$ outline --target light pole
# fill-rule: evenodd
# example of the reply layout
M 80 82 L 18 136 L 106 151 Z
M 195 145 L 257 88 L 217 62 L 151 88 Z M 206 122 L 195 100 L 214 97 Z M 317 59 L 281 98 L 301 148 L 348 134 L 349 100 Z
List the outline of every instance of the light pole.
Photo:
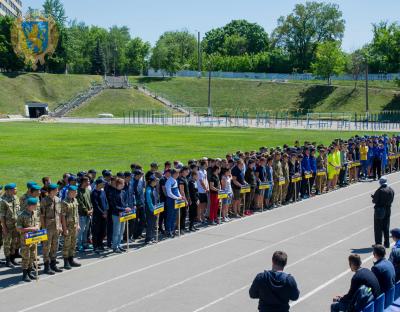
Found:
M 202 63 L 201 46 L 201 38 L 200 40 L 201 35 L 200 31 L 196 30 L 195 30 L 197 33 L 197 44 L 198 62 L 198 78 L 201 78 L 202 67 Z
M 368 59 L 366 56 L 365 61 L 366 65 L 365 72 L 365 86 L 366 92 L 365 97 L 366 103 L 365 101 L 366 108 L 366 112 L 368 115 L 369 111 L 369 96 L 368 91 L 369 85 L 368 87 L 369 81 L 369 76 L 368 71 L 369 73 L 368 64 Z

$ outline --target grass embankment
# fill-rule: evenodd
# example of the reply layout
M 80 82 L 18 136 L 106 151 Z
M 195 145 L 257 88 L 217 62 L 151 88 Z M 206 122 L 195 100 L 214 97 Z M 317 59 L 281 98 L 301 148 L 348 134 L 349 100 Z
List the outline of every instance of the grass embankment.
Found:
M 359 81 L 355 89 L 355 81 L 334 81 L 333 85 L 329 86 L 324 81 L 290 81 L 285 83 L 265 81 L 230 79 L 217 79 L 212 79 L 211 100 L 213 109 L 215 114 L 233 113 L 237 110 L 242 111 L 248 111 L 252 116 L 257 112 L 290 110 L 294 111 L 299 110 L 305 112 L 309 110 L 316 112 L 355 112 L 359 113 L 365 111 L 365 90 L 363 82 Z M 200 79 L 194 78 L 131 78 L 131 83 L 143 84 L 149 89 L 154 91 L 176 103 L 186 105 L 202 113 L 207 112 L 208 98 L 208 80 L 204 78 Z M 400 110 L 400 89 L 392 82 L 375 81 L 370 83 L 369 98 L 369 105 L 370 111 L 378 112 L 384 110 Z

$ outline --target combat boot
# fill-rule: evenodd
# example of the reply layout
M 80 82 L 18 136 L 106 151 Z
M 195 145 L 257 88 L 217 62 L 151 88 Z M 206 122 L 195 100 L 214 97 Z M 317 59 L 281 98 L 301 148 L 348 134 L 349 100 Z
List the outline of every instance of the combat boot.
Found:
M 69 270 L 71 270 L 71 266 L 68 258 L 64 258 L 64 269 Z
M 55 273 L 50 266 L 49 262 L 45 262 L 44 265 L 44 273 L 50 275 L 54 275 Z
M 27 271 L 28 276 L 31 280 L 35 280 L 37 279 L 36 276 L 36 272 L 34 272 L 32 268 L 29 268 Z
M 5 266 L 11 268 L 15 268 L 15 266 L 11 261 L 10 257 L 6 257 L 6 261 Z
M 23 272 L 22 281 L 27 282 L 31 282 L 31 280 L 28 275 L 28 270 L 23 270 Z
M 51 260 L 50 265 L 51 268 L 54 272 L 59 273 L 63 271 L 63 270 L 57 267 L 57 263 L 56 260 Z
M 69 260 L 68 258 L 71 267 L 81 267 L 81 264 L 76 262 L 75 261 L 73 257 L 69 257 Z
M 10 256 L 10 262 L 15 266 L 19 265 L 18 264 L 15 260 L 16 256 L 14 255 L 12 256 Z
M 14 257 L 15 258 L 22 258 L 21 253 L 20 255 L 19 250 L 17 250 L 16 252 L 15 250 Z

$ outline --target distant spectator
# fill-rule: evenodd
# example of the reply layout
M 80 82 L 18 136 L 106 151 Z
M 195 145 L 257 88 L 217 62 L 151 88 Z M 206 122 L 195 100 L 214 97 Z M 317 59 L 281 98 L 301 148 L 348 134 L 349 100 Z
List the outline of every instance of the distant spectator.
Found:
M 392 263 L 385 258 L 386 252 L 384 246 L 380 245 L 376 245 L 373 249 L 373 256 L 375 257 L 376 261 L 371 269 L 377 278 L 382 292 L 385 293 L 392 288 L 395 284 L 395 278 L 396 276 L 394 267 Z
M 300 294 L 294 277 L 289 274 L 282 272 L 287 263 L 287 254 L 282 251 L 277 251 L 273 254 L 272 261 L 272 270 L 259 273 L 255 278 L 250 288 L 249 293 L 250 297 L 254 299 L 259 299 L 258 311 L 262 312 L 277 311 L 282 312 L 286 312 L 290 310 L 289 302 L 290 300 L 294 301 L 298 299 Z

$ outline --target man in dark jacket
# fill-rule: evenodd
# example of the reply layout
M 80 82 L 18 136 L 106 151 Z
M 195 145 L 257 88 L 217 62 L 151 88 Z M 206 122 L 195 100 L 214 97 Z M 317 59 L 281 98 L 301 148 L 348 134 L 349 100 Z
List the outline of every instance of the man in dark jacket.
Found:
M 289 274 L 282 272 L 287 263 L 287 254 L 281 251 L 277 251 L 273 254 L 272 261 L 272 270 L 259 273 L 255 278 L 250 288 L 249 293 L 250 297 L 254 299 L 259 299 L 258 311 L 263 312 L 286 312 L 290 310 L 289 302 L 290 300 L 294 301 L 298 299 L 300 294 L 294 277 Z
M 384 237 L 384 246 L 388 249 L 390 245 L 389 238 L 389 232 L 391 211 L 391 207 L 394 197 L 394 192 L 392 188 L 388 186 L 387 182 L 387 178 L 383 176 L 379 180 L 380 187 L 378 189 L 372 196 L 372 201 L 375 205 L 374 207 L 375 211 L 374 216 L 374 223 L 375 245 L 382 245 L 382 233 Z
M 373 254 L 376 260 L 371 270 L 375 275 L 377 277 L 382 293 L 385 293 L 392 288 L 395 284 L 395 270 L 393 264 L 385 258 L 386 252 L 384 246 L 380 245 L 376 245 L 373 250 Z
M 351 271 L 355 272 L 355 273 L 351 280 L 351 284 L 350 289 L 346 295 L 342 296 L 338 296 L 333 299 L 334 302 L 331 306 L 331 312 L 347 311 L 356 293 L 361 286 L 365 286 L 371 289 L 374 298 L 377 298 L 381 293 L 381 292 L 378 280 L 374 274 L 369 270 L 365 268 L 361 268 L 362 261 L 359 255 L 353 254 L 348 258 Z
M 393 265 L 395 269 L 396 275 L 396 282 L 400 280 L 400 228 L 396 228 L 391 230 L 392 237 L 395 242 L 395 245 L 394 245 L 389 257 L 389 260 Z

